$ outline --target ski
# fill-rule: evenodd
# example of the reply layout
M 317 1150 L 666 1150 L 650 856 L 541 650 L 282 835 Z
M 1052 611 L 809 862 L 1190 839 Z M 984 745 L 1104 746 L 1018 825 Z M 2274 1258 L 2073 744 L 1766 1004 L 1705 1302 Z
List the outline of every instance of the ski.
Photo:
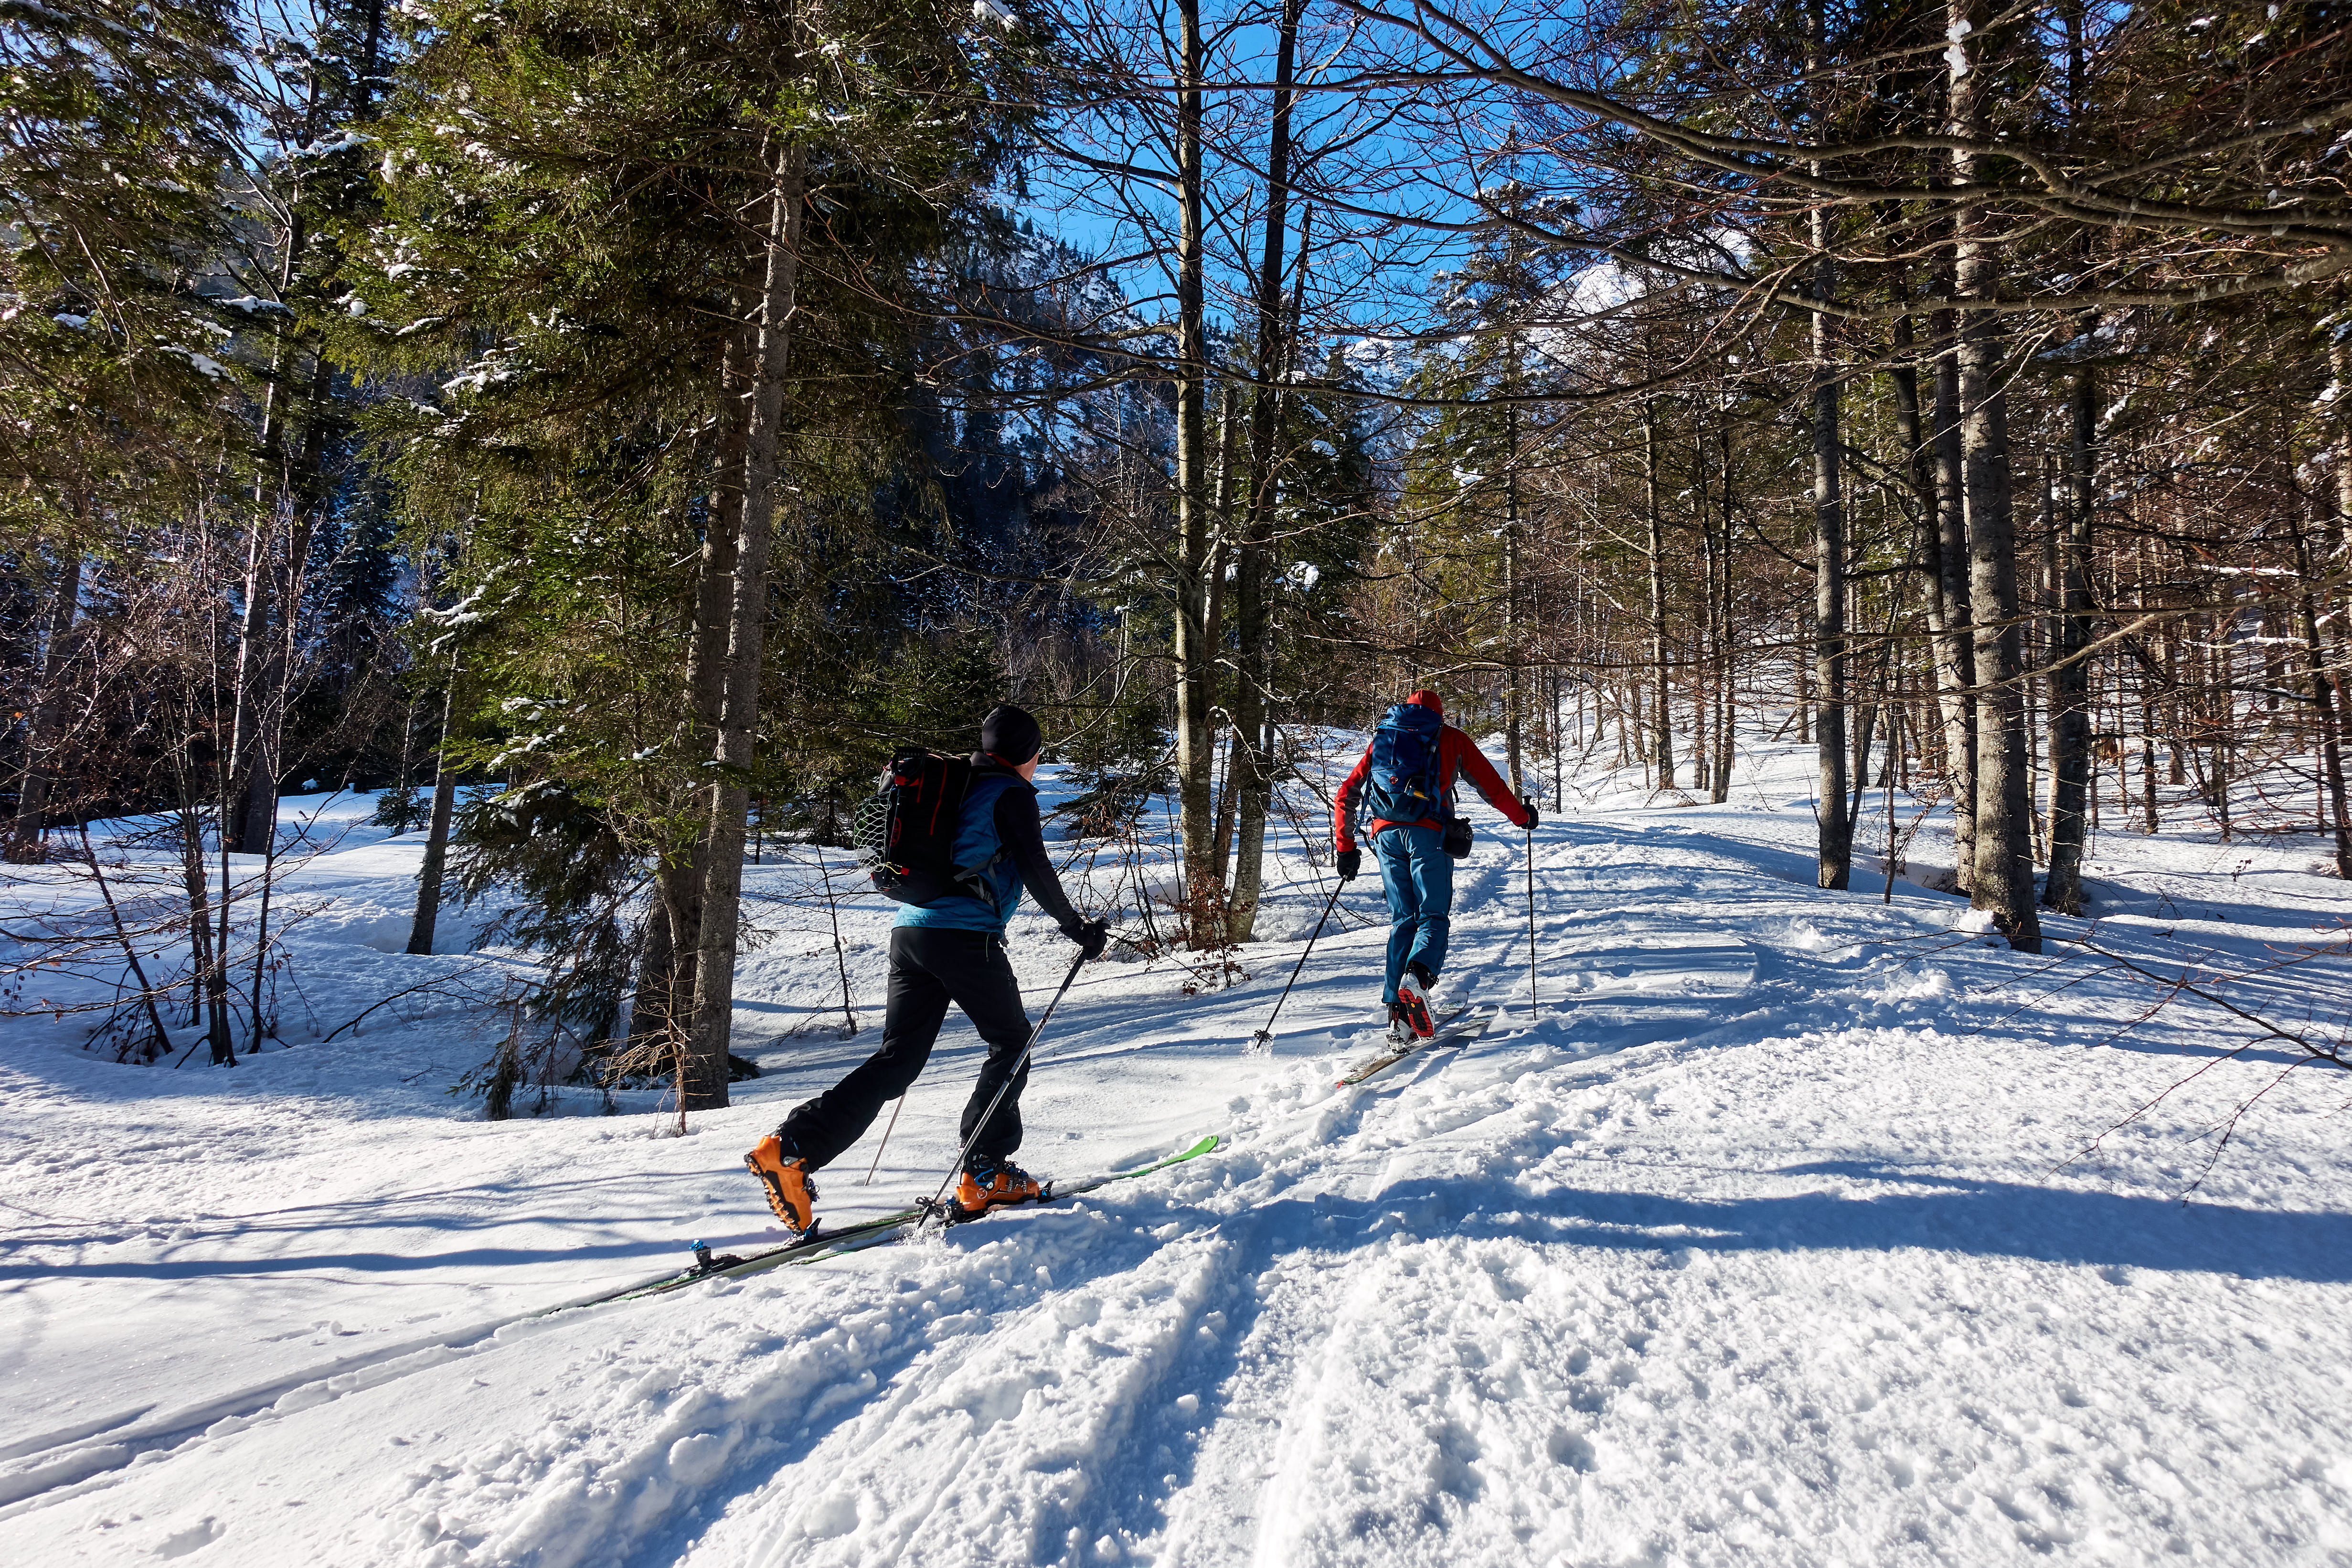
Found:
M 1338 1080 L 1337 1088 L 1359 1085 L 1422 1049 L 1465 1043 L 1484 1030 L 1497 1015 L 1495 1008 L 1473 1013 L 1466 1004 L 1452 1010 L 1439 1022 L 1431 1036 L 1393 1046 L 1357 1065 Z
M 1426 1038 L 1410 1038 L 1402 1042 L 1391 1041 L 1385 1049 L 1360 1062 L 1339 1080 L 1338 1087 L 1347 1087 L 1385 1068 L 1415 1051 L 1436 1042 L 1468 1009 L 1468 1004 L 1463 1003 L 1447 1008 L 1435 1016 L 1432 1036 Z
M 894 1240 L 913 1230 L 924 1216 L 920 1208 L 908 1208 L 836 1229 L 819 1228 L 795 1241 L 743 1257 L 712 1256 L 702 1243 L 692 1244 L 695 1264 L 684 1271 L 570 1305 L 582 1306 L 626 1301 L 664 1294 L 708 1280 L 742 1278 L 777 1267 L 809 1263 Z M 1149 1175 L 1206 1154 L 1219 1145 L 1220 1139 L 1213 1133 L 1180 1152 L 1135 1169 L 1097 1175 L 1070 1183 L 1045 1182 L 1041 1197 L 1024 1204 L 1001 1205 L 1003 1211 L 1025 1209 L 1092 1192 L 1108 1184 Z M 993 1207 L 955 1224 L 976 1223 L 1001 1210 Z

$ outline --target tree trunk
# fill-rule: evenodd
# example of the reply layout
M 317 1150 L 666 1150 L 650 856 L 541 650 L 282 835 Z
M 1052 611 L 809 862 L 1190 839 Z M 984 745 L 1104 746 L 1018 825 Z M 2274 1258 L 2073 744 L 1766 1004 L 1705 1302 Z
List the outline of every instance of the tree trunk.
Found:
M 2091 640 L 2091 605 L 2089 580 L 2095 477 L 2096 393 L 2095 373 L 2087 366 L 2075 367 L 2069 391 L 2071 434 L 2066 469 L 2066 511 L 2055 591 L 2060 601 L 2051 679 L 2052 803 L 2050 866 L 2043 903 L 2061 913 L 2078 916 L 2085 912 L 2081 867 L 2087 840 L 2087 815 L 2091 773 L 2088 660 L 2079 657 Z
M 1848 704 L 1852 721 L 1849 726 L 1853 756 L 1848 779 L 1849 795 L 1846 819 L 1850 847 L 1854 835 L 1860 832 L 1864 796 L 1868 787 L 1881 702 L 1875 700 L 1876 695 L 1857 678 L 1850 682 L 1850 697 L 1855 699 Z M 1858 594 L 1848 620 L 1850 624 L 1862 618 Z
M 278 812 L 278 793 L 283 773 L 285 726 L 292 698 L 299 611 L 306 591 L 306 565 L 320 514 L 311 442 L 306 441 L 296 468 L 296 482 L 307 488 L 289 497 L 289 504 L 300 507 L 288 532 L 284 561 L 263 565 L 264 578 L 275 578 L 265 596 L 276 608 L 264 631 L 265 643 L 257 671 L 253 708 L 252 764 L 247 772 L 240 838 L 245 853 L 270 855 Z M 327 388 L 319 386 L 316 399 L 322 402 Z M 320 361 L 322 383 L 329 362 Z
M 1229 377 L 1221 387 L 1216 444 L 1217 458 L 1211 510 L 1213 528 L 1205 575 L 1207 593 L 1204 625 L 1212 629 L 1221 662 L 1227 575 L 1239 576 L 1251 566 L 1236 540 L 1232 502 L 1234 479 L 1234 384 Z M 1220 725 L 1213 700 L 1212 742 L 1221 728 L 1227 732 L 1221 773 L 1217 772 L 1210 856 L 1214 886 L 1228 887 L 1237 806 L 1238 771 L 1244 764 L 1244 743 L 1231 724 Z M 1240 711 L 1238 693 L 1234 706 L 1223 713 L 1228 721 Z
M 1732 483 L 1730 422 L 1727 408 L 1718 428 L 1718 462 L 1721 485 L 1722 527 L 1715 570 L 1715 678 L 1718 687 L 1715 768 L 1709 794 L 1711 804 L 1723 804 L 1728 799 L 1735 752 L 1736 707 L 1736 617 L 1732 589 L 1732 564 L 1736 529 Z
M 275 585 L 278 612 L 262 664 L 261 690 L 257 703 L 257 763 L 251 773 L 243 837 L 248 853 L 257 853 L 262 860 L 252 969 L 248 1051 L 257 1050 L 264 1037 L 275 1037 L 274 1017 L 264 1010 L 275 874 L 279 780 L 286 719 L 291 699 L 299 609 L 305 592 L 304 569 L 318 512 L 307 508 L 289 532 L 288 551 Z M 314 418 L 297 471 L 306 475 L 315 471 L 313 444 L 319 429 Z M 324 399 L 327 363 L 321 356 L 312 406 Z
M 2017 951 L 2041 951 L 2030 846 L 2031 810 L 2024 714 L 2019 679 L 2022 668 L 2005 393 L 1997 384 L 2001 353 L 1997 327 L 1989 320 L 1963 323 L 1960 352 L 1964 457 L 1969 503 L 1971 601 L 1975 610 L 1973 647 L 1976 681 L 1977 788 L 1970 894 L 1974 906 L 1990 911 Z M 1972 245 L 1964 247 L 1963 285 L 1991 291 L 1994 262 Z
M 262 531 L 256 583 L 261 590 L 247 618 L 247 634 L 260 638 L 261 652 L 251 677 L 252 723 L 243 779 L 237 839 L 245 854 L 271 853 L 262 836 L 275 831 L 280 778 L 284 768 L 283 742 L 308 556 L 325 502 L 321 482 L 328 405 L 332 389 L 333 363 L 315 342 L 297 348 L 310 357 L 310 385 L 299 405 L 303 421 L 289 455 L 283 457 L 273 513 L 286 521 L 286 547 L 282 561 L 270 559 L 274 528 Z M 289 421 L 281 415 L 273 429 L 282 431 Z
M 434 950 L 454 805 L 457 771 L 452 764 L 448 751 L 457 665 L 453 658 L 445 705 L 442 731 L 436 751 L 436 775 L 411 933 L 404 952 L 412 955 L 430 954 Z
M 1811 618 L 1806 616 L 1804 625 L 1800 630 L 1797 647 L 1793 659 L 1797 694 L 1796 716 L 1799 745 L 1811 744 L 1813 707 L 1813 661 L 1811 656 L 1812 637 Z
M 1839 393 L 1835 375 L 1831 317 L 1817 310 L 1811 317 L 1813 360 L 1811 409 L 1815 556 L 1814 686 L 1819 698 L 1814 733 L 1818 763 L 1817 812 L 1818 816 L 1817 887 L 1844 890 L 1850 884 L 1853 824 L 1848 811 L 1844 542 Z M 1816 298 L 1827 299 L 1834 284 L 1823 213 L 1814 216 L 1814 245 L 1822 255 L 1815 270 Z
M 1718 583 L 1723 541 L 1717 539 L 1702 472 L 1702 484 L 1694 521 L 1697 535 L 1701 607 L 1697 646 L 1691 665 L 1696 733 L 1693 749 L 1704 756 L 1703 764 L 1695 768 L 1695 786 L 1706 790 L 1711 804 L 1721 797 L 1730 762 L 1723 744 L 1722 712 L 1726 694 L 1721 678 L 1728 641 L 1723 630 L 1725 612 Z M 1696 450 L 1703 462 L 1706 451 L 1704 440 Z
M 715 753 L 724 702 L 734 584 L 740 542 L 745 461 L 752 416 L 760 336 L 759 279 L 747 276 L 734 291 L 740 316 L 721 353 L 719 427 L 713 459 L 709 510 L 698 562 L 682 717 L 675 742 L 684 755 Z M 690 1033 L 701 935 L 703 892 L 710 864 L 707 816 L 688 846 L 672 846 L 656 872 L 660 910 L 667 921 L 664 944 L 667 971 L 659 986 L 665 1000 L 664 1025 Z
M 2035 865 L 2047 864 L 2049 816 L 2044 802 L 2054 809 L 2054 788 L 2045 797 L 2044 789 L 2053 775 L 2049 764 L 2055 752 L 2045 752 L 2043 746 L 2055 747 L 2055 723 L 2051 721 L 2053 683 L 2046 670 L 2057 641 L 2056 613 L 2059 580 L 2055 489 L 2046 465 L 2036 477 L 2042 550 L 2041 569 L 2030 593 L 2021 589 L 2021 601 L 2030 597 L 2032 609 L 2023 625 L 2023 661 L 2027 668 L 2046 671 L 2020 685 L 2026 700 L 2025 730 L 2029 763 L 2029 809 Z M 2043 734 L 2043 745 L 2034 744 L 2036 732 Z
M 2300 519 L 2290 513 L 2290 527 L 2300 586 L 2296 601 L 2315 721 L 2317 756 L 2327 823 L 2334 838 L 2336 866 L 2339 878 L 2352 882 L 2352 808 L 2348 808 L 2335 690 L 2327 668 L 2327 654 L 2320 634 L 2316 596 L 2310 586 L 2317 565 Z
M 1252 941 L 1263 882 L 1265 826 L 1273 786 L 1272 762 L 1266 743 L 1273 662 L 1271 603 L 1273 504 L 1276 491 L 1277 442 L 1285 395 L 1263 384 L 1253 398 L 1250 437 L 1250 495 L 1237 586 L 1237 671 L 1234 740 L 1243 765 L 1238 771 L 1239 847 L 1227 915 L 1228 940 L 1238 942 Z M 1257 321 L 1256 365 L 1261 379 L 1285 384 L 1297 358 L 1297 307 L 1286 324 L 1282 300 L 1292 150 L 1290 137 L 1297 36 L 1305 0 L 1285 0 L 1279 24 L 1267 165 L 1267 213 L 1255 293 Z M 1303 214 L 1299 282 L 1305 283 L 1307 215 Z
M 1503 541 L 1506 766 L 1506 778 L 1512 792 L 1523 799 L 1529 792 L 1524 777 L 1521 660 L 1519 480 L 1520 446 L 1519 408 L 1515 399 L 1506 405 L 1506 519 Z M 1515 331 L 1506 335 L 1507 389 L 1515 395 L 1517 390 L 1518 341 Z M 1516 229 L 1512 253 L 1516 263 Z
M 270 591 L 267 556 L 277 517 L 264 500 L 259 518 L 247 537 L 243 609 L 239 616 L 236 651 L 232 670 L 230 730 L 218 808 L 222 855 L 248 850 L 242 835 L 247 818 L 257 732 L 256 696 L 261 685 L 262 647 L 268 623 Z
M 1911 320 L 1904 316 L 1894 324 L 1897 363 L 1890 374 L 1895 391 L 1897 430 L 1909 461 L 1909 476 L 1919 510 L 1915 549 L 1921 563 L 1930 638 L 1930 654 L 1945 758 L 1943 775 L 1954 787 L 1956 820 L 1972 816 L 1964 790 L 1972 784 L 1972 708 L 1967 691 L 1969 658 L 1964 612 L 1954 613 L 1952 585 L 1964 581 L 1965 562 L 1949 559 L 1962 551 L 1958 543 L 1948 545 L 1947 529 L 1960 511 L 1939 476 L 1938 448 L 1946 422 L 1940 416 L 1933 438 L 1924 426 Z M 1963 887 L 1968 840 L 1961 836 L 1958 860 Z
M 189 1022 L 206 1021 L 210 1059 L 215 1065 L 232 1066 L 236 1062 L 227 1029 L 226 969 L 212 913 L 209 878 L 205 846 L 203 813 L 184 803 L 180 812 L 182 868 L 187 902 L 191 952 Z
M 1959 891 L 1969 890 L 1973 870 L 1977 748 L 1974 645 L 1969 572 L 1967 494 L 1961 450 L 1956 314 L 1937 313 L 1935 374 L 1934 485 L 1937 496 L 1938 560 L 1944 612 L 1942 634 L 1936 642 L 1936 673 L 1953 816 L 1954 876 Z
M 656 1026 L 667 1030 L 673 1039 L 683 1038 L 692 1031 L 700 927 L 699 917 L 704 876 L 699 868 L 705 858 L 698 855 L 693 864 L 662 868 L 656 875 L 655 897 L 648 916 L 649 933 L 658 927 L 664 973 L 652 983 L 661 1008 Z M 656 940 L 648 934 L 649 949 Z M 640 1035 L 633 1025 L 633 1040 Z
M 731 1033 L 743 852 L 750 797 L 748 775 L 754 759 L 768 597 L 768 565 L 776 503 L 779 443 L 793 332 L 805 178 L 803 149 L 795 142 L 776 151 L 749 425 L 746 434 L 739 538 L 729 595 L 728 635 L 697 946 L 693 1026 L 682 1079 L 681 1111 L 724 1108 L 728 1103 L 728 1052 Z
M 645 916 L 637 974 L 625 1045 L 632 1053 L 642 1053 L 666 1044 L 673 1045 L 690 1026 L 693 996 L 693 953 L 679 952 L 677 938 L 679 923 L 671 891 L 688 879 L 681 876 L 657 879 Z M 673 1071 L 667 1050 L 657 1059 L 665 1075 Z
M 1668 694 L 1668 658 L 1663 525 L 1656 398 L 1645 398 L 1643 405 L 1643 467 L 1647 517 L 1652 679 L 1654 683 L 1652 756 L 1657 770 L 1654 786 L 1660 790 L 1675 787 L 1675 768 Z
M 1517 409 L 1515 404 L 1506 411 L 1509 437 L 1507 483 L 1507 519 L 1504 541 L 1506 700 L 1506 778 L 1515 795 L 1524 797 L 1531 792 L 1525 779 L 1522 670 L 1520 653 L 1522 632 L 1519 610 L 1520 550 L 1517 481 L 1518 448 Z M 1696 732 L 1703 737 L 1703 728 Z
M 1844 890 L 1850 884 L 1853 824 L 1848 805 L 1845 621 L 1847 602 L 1839 391 L 1834 327 L 1826 311 L 1811 313 L 1813 498 L 1816 527 L 1814 653 L 1820 704 L 1815 732 L 1817 753 L 1817 887 Z M 1809 219 L 1814 298 L 1826 303 L 1834 293 L 1836 279 L 1829 207 L 1816 204 Z M 1812 0 L 1809 16 L 1809 68 L 1821 68 L 1826 57 L 1824 0 Z
M 2000 381 L 2003 334 L 1990 312 L 1961 311 L 1958 351 L 1963 478 L 1968 514 L 1978 742 L 1975 838 L 1970 893 L 1974 907 L 1990 911 L 2015 951 L 2041 952 L 2031 855 L 2026 737 L 2019 680 L 2021 666 L 2006 395 Z M 1979 65 L 1983 52 L 1969 41 L 1983 37 L 1980 0 L 1948 0 L 1951 123 L 1955 135 L 1976 136 L 1983 133 L 1982 93 L 1990 73 Z M 1963 300 L 1998 294 L 2001 246 L 1987 209 L 1974 205 L 1961 213 L 1956 252 L 1956 286 Z M 1955 183 L 1967 185 L 1973 178 L 1973 154 L 1953 155 Z
M 41 859 L 41 840 L 58 780 L 55 758 L 64 738 L 68 709 L 66 673 L 72 664 L 83 557 L 76 549 L 63 564 L 42 639 L 36 700 L 27 730 L 24 762 L 15 814 L 8 825 L 5 857 L 7 860 L 30 862 Z
M 1226 886 L 1234 826 L 1237 771 L 1242 765 L 1243 742 L 1238 733 L 1229 731 L 1223 752 L 1223 766 L 1217 785 L 1211 839 L 1211 859 L 1217 886 Z
M 1210 533 L 1207 558 L 1202 575 L 1206 593 L 1203 625 L 1211 630 L 1213 657 L 1222 661 L 1227 577 L 1236 562 L 1239 545 L 1233 521 L 1233 492 L 1234 481 L 1234 420 L 1235 387 L 1230 376 L 1220 385 L 1220 410 L 1216 429 L 1214 478 L 1209 505 Z M 1227 839 L 1227 827 L 1222 824 L 1217 830 L 1221 851 Z
M 2330 347 L 2330 364 L 2333 384 L 2339 391 L 2333 404 L 2336 428 L 2333 440 L 2336 508 L 2335 545 L 2340 550 L 2352 537 L 2352 343 L 2339 329 L 2333 337 Z
M 1222 880 L 1213 857 L 1215 731 L 1213 721 L 1221 628 L 1208 625 L 1211 507 L 1205 491 L 1208 475 L 1205 401 L 1208 353 L 1205 324 L 1202 111 L 1204 63 L 1198 0 L 1179 0 L 1180 73 L 1176 97 L 1179 233 L 1177 256 L 1178 363 L 1175 378 L 1176 422 L 1175 490 L 1181 552 L 1175 604 L 1177 762 L 1180 831 L 1183 846 L 1187 944 L 1198 950 L 1223 942 Z M 1212 930 L 1202 923 L 1213 917 L 1219 922 Z

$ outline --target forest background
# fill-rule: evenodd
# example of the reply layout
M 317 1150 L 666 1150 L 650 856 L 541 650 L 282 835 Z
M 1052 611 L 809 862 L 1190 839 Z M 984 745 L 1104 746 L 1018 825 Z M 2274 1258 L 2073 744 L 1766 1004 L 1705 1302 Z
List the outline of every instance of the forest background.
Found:
M 2194 786 L 2220 835 L 2316 833 L 2352 876 L 2342 749 L 2352 489 L 2352 13 L 2340 5 L 1640 4 L 934 0 L 505 0 L 255 5 L 0 0 L 7 113 L 0 129 L 0 633 L 6 858 L 87 880 L 106 914 L 16 930 L 5 1009 L 44 968 L 110 975 L 92 1036 L 124 1060 L 158 1060 L 175 1016 L 226 1066 L 275 1032 L 282 864 L 314 848 L 278 819 L 284 792 L 377 790 L 379 821 L 429 836 L 409 951 L 430 952 L 445 897 L 508 896 L 499 936 L 547 959 L 480 1085 L 502 1112 L 520 1038 L 566 1041 L 603 1074 L 675 1080 L 683 1108 L 726 1103 L 741 866 L 772 836 L 847 843 L 854 805 L 898 744 L 964 750 L 987 706 L 1020 700 L 1086 783 L 1068 833 L 1132 846 L 1146 813 L 1175 819 L 1181 873 L 1130 912 L 1213 980 L 1254 938 L 1266 821 L 1305 730 L 1357 725 L 1422 684 L 1499 749 L 1515 790 L 1555 808 L 1570 748 L 1643 768 L 1656 802 L 1726 797 L 1738 725 L 1765 717 L 1818 749 L 1819 886 L 1848 886 L 1865 789 L 1894 787 L 1953 816 L 1954 879 L 2018 949 L 2039 951 L 2038 906 L 2081 913 L 2089 836 L 2156 827 L 2158 784 Z M 93 842 L 87 823 L 129 815 L 139 841 Z

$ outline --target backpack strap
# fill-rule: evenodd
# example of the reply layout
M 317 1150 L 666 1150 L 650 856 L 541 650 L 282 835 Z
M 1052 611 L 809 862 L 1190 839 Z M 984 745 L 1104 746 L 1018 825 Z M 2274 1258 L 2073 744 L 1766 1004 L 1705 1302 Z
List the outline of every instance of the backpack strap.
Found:
M 972 867 L 950 867 L 950 880 L 959 892 L 989 905 L 994 903 L 995 894 L 988 876 L 1007 856 L 1000 833 L 996 849 L 987 859 Z M 968 783 L 961 799 L 969 806 L 974 795 L 986 790 L 984 804 L 992 814 L 1005 793 L 1015 784 L 1035 790 L 1016 776 L 1006 777 L 991 773 Z M 976 773 L 968 758 L 954 759 L 970 773 Z

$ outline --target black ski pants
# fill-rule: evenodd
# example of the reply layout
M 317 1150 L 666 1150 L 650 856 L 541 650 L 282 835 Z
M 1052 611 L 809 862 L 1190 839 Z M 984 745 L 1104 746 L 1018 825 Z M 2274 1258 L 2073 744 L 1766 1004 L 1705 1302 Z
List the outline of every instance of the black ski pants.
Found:
M 1008 1159 L 1023 1142 L 1019 1101 L 1027 1076 L 1027 1063 L 1019 1061 L 1030 1033 L 1017 983 L 1000 937 L 992 933 L 940 928 L 899 927 L 892 930 L 883 1039 L 880 1049 L 832 1089 L 794 1109 L 780 1129 L 781 1140 L 814 1171 L 832 1162 L 861 1137 L 884 1106 L 910 1088 L 927 1063 L 950 1002 L 962 1008 L 990 1048 L 961 1119 L 961 1137 L 972 1142 L 969 1163 L 976 1166 Z M 974 1130 L 1010 1073 L 1013 1083 L 982 1135 L 973 1140 Z

